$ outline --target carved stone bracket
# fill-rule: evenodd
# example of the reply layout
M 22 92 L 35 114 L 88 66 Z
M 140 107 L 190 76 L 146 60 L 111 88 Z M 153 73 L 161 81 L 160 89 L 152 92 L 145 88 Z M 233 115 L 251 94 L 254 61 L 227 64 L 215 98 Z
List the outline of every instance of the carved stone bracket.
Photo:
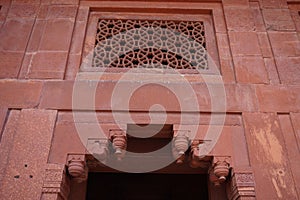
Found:
M 115 154 L 118 160 L 122 160 L 122 159 L 125 155 L 127 144 L 127 139 L 125 131 L 121 130 L 110 130 L 110 135 L 109 137 L 112 143 L 113 147 L 115 150 Z
M 180 164 L 184 162 L 185 157 L 185 153 L 187 150 L 189 146 L 189 131 L 185 130 L 174 130 L 173 142 L 172 149 L 173 156 L 177 161 L 178 164 Z
M 68 171 L 72 178 L 77 181 L 80 182 L 87 180 L 88 173 L 88 169 L 86 163 L 85 155 L 83 154 L 68 154 L 67 161 L 67 163 Z
M 45 196 L 48 196 L 48 199 L 58 199 L 67 200 L 70 190 L 70 181 L 66 173 L 66 170 L 65 165 L 61 164 L 47 164 L 47 166 L 45 172 L 45 176 L 43 184 L 42 192 L 43 200 Z
M 229 181 L 227 185 L 227 189 L 228 199 L 231 200 L 242 200 L 246 199 L 249 200 L 256 199 L 255 190 L 255 185 L 254 176 L 252 172 L 250 171 L 245 171 L 241 172 L 232 172 L 230 183 Z
M 87 149 L 88 153 L 94 156 L 95 158 L 103 163 L 107 163 L 106 162 L 109 152 L 109 147 L 108 149 L 109 140 L 106 138 L 100 139 L 102 138 L 89 138 L 88 141 L 87 145 Z
M 214 183 L 215 186 L 217 186 L 226 181 L 226 177 L 229 175 L 230 167 L 230 157 L 225 156 L 223 157 L 214 157 L 213 160 L 211 170 L 210 168 L 209 173 L 210 181 Z
M 210 166 L 211 162 L 211 157 L 209 156 L 199 157 L 199 145 L 203 144 L 204 142 L 204 140 L 193 140 L 191 143 L 190 161 L 189 165 L 193 168 L 198 168 L 198 167 L 202 168 L 206 168 Z

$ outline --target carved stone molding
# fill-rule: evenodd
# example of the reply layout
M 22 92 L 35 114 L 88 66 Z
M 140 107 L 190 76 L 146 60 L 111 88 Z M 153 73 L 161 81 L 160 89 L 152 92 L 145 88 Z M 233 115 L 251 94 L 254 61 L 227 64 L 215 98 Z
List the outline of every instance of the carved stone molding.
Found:
M 211 164 L 211 157 L 209 156 L 199 157 L 199 145 L 203 144 L 205 142 L 202 140 L 193 140 L 191 143 L 190 161 L 189 165 L 193 168 L 208 168 Z
M 227 185 L 227 189 L 228 199 L 231 200 L 242 200 L 246 199 L 249 200 L 256 199 L 255 190 L 255 185 L 254 176 L 252 172 L 250 171 L 245 171 L 241 172 L 232 172 L 230 183 L 229 181 Z
M 109 150 L 108 146 L 109 144 L 109 140 L 106 138 L 101 139 L 99 138 L 94 138 L 90 139 L 89 137 L 88 141 L 87 148 L 88 153 L 94 156 L 95 158 L 103 163 L 106 163 L 107 158 L 109 154 Z
M 59 164 L 47 164 L 47 166 L 45 172 L 45 176 L 43 184 L 42 192 L 42 196 L 54 196 L 53 199 L 58 199 L 67 200 L 70 190 L 70 181 L 66 173 L 66 170 L 65 165 Z
M 121 159 L 125 156 L 125 152 L 127 145 L 127 139 L 125 131 L 121 130 L 110 130 L 110 139 L 112 143 L 113 149 L 114 147 L 115 152 L 114 152 L 118 160 L 123 160 Z
M 67 161 L 68 172 L 73 179 L 79 182 L 81 182 L 87 180 L 88 173 L 88 169 L 86 163 L 85 155 L 83 154 L 68 154 Z
M 229 174 L 230 168 L 230 157 L 224 156 L 225 157 L 218 156 L 220 157 L 216 156 L 213 159 L 212 166 L 209 172 L 210 181 L 216 186 L 220 185 L 220 184 L 225 182 Z

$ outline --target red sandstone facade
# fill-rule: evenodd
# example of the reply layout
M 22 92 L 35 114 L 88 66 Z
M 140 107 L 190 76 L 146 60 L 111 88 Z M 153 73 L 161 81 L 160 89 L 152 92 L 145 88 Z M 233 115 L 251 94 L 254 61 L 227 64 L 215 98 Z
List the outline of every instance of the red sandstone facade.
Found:
M 179 164 L 174 164 L 169 168 L 157 170 L 161 173 L 207 174 L 208 199 L 300 199 L 300 13 L 300 0 L 231 0 L 145 1 L 35 0 L 0 0 L 0 141 L 0 199 L 40 199 L 44 200 L 69 199 L 85 199 L 89 190 L 87 186 L 89 172 L 103 173 L 111 170 L 94 159 L 93 154 L 104 160 L 111 156 L 119 158 L 120 162 L 128 156 L 122 152 L 127 148 L 139 149 L 143 147 L 128 137 L 129 132 L 139 132 L 124 118 L 117 122 L 114 114 L 121 116 L 125 110 L 113 108 L 112 103 L 115 88 L 125 71 L 121 70 L 103 72 L 99 81 L 94 69 L 85 70 L 81 66 L 90 50 L 94 48 L 97 22 L 99 16 L 105 19 L 179 20 L 190 21 L 204 20 L 206 34 L 207 50 L 216 64 L 216 70 L 220 72 L 226 96 L 226 106 L 225 110 L 213 106 L 214 98 L 220 98 L 211 95 L 205 83 L 214 80 L 218 73 L 204 73 L 205 78 L 188 73 L 182 75 L 189 81 L 198 99 L 199 110 L 193 110 L 188 116 L 190 120 L 180 121 L 187 110 L 181 108 L 174 93 L 166 92 L 166 88 L 153 84 L 143 85 L 130 96 L 129 111 L 135 124 L 150 124 L 149 114 L 153 114 L 158 121 L 162 119 L 161 113 L 150 109 L 152 105 L 161 104 L 168 113 L 164 124 L 173 142 L 173 153 L 177 155 L 177 163 L 187 163 L 185 167 Z M 95 95 L 95 105 L 91 106 L 87 103 L 74 108 L 74 92 L 75 78 L 80 73 L 85 81 L 96 80 Z M 199 155 L 199 146 L 210 139 L 205 137 L 209 128 L 220 129 L 220 136 L 215 146 L 204 158 Z M 93 132 L 94 123 L 91 119 L 94 113 L 107 138 L 88 136 L 84 140 L 79 135 L 76 123 L 83 125 L 86 132 Z M 129 77 L 121 83 L 128 88 L 139 83 L 137 79 Z M 226 117 L 224 123 L 210 123 L 213 115 Z M 148 79 L 159 79 L 162 75 L 143 72 Z M 196 136 L 192 137 L 183 131 L 192 131 L 196 128 Z M 172 76 L 163 75 L 171 84 L 179 84 L 172 81 Z M 195 122 L 194 117 L 201 113 L 201 120 Z M 90 90 L 84 84 L 83 91 Z M 100 146 L 91 146 L 91 141 Z M 193 199 L 202 199 L 200 194 Z

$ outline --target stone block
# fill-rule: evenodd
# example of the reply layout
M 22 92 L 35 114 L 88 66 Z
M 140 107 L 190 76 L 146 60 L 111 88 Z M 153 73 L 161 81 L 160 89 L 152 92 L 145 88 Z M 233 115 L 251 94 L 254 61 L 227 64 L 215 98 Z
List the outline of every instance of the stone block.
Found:
M 264 61 L 266 69 L 267 70 L 269 79 L 271 84 L 279 84 L 280 82 L 279 77 L 275 63 L 274 59 L 272 58 L 264 58 Z
M 260 7 L 258 2 L 250 2 L 250 5 L 254 21 L 255 27 L 256 27 L 256 31 L 263 32 L 265 32 L 266 31 L 265 26 L 264 20 L 261 12 Z
M 251 165 L 254 172 L 257 199 L 297 199 L 296 187 L 295 186 L 289 165 L 284 141 L 277 116 L 273 113 L 243 113 L 244 124 Z M 268 188 L 266 193 L 266 185 Z
M 255 29 L 254 21 L 253 16 L 250 9 L 247 7 L 225 7 L 224 10 L 226 21 L 228 31 L 254 31 Z
M 19 51 L 24 51 L 28 42 L 29 37 L 33 26 L 34 20 L 32 19 L 27 20 L 16 18 L 18 19 L 7 19 L 0 31 L 0 36 L 1 40 L 0 41 L 0 50 Z
M 21 110 L 17 126 L 15 128 L 15 133 L 12 139 L 14 145 L 11 145 L 9 149 L 9 155 L 7 158 L 7 164 L 1 184 L 0 195 L 3 199 L 39 199 L 41 195 L 46 164 L 48 159 L 56 116 L 57 111 L 43 110 Z
M 81 62 L 81 55 L 79 54 L 69 54 L 68 59 L 67 67 L 65 75 L 65 79 L 68 80 L 75 80 L 76 75 L 79 70 Z
M 263 58 L 259 56 L 247 56 L 243 57 L 233 57 L 234 64 L 235 68 L 237 82 L 242 83 L 248 83 L 259 84 L 263 83 L 264 84 L 269 83 L 269 80 L 267 72 L 265 67 Z
M 281 83 L 286 84 L 299 85 L 300 81 L 300 73 L 299 69 L 300 65 L 300 57 L 276 57 L 275 59 L 277 66 L 278 71 Z
M 71 47 L 70 49 L 70 53 L 77 54 L 81 53 L 83 48 L 84 41 L 85 35 L 85 31 L 84 31 L 86 28 L 86 22 L 77 21 L 75 25 L 74 32 L 72 38 Z
M 232 52 L 233 55 L 240 56 L 257 55 L 261 55 L 260 44 L 259 46 L 258 38 L 255 32 L 229 32 L 229 39 Z
M 287 8 L 287 1 L 285 0 L 260 0 L 260 4 L 262 8 Z
M 0 51 L 0 78 L 15 78 L 17 77 L 21 66 L 24 53 L 20 52 L 13 52 L 3 51 L 5 52 Z
M 269 40 L 268 36 L 266 32 L 257 32 L 259 42 L 261 49 L 262 54 L 264 58 L 267 57 L 272 57 L 273 55 Z
M 258 106 L 256 100 L 255 93 L 255 89 L 251 85 L 241 84 L 227 84 L 225 85 L 226 91 L 226 96 L 227 112 L 251 111 L 254 111 L 258 109 Z
M 29 69 L 29 72 L 27 76 L 30 78 L 47 79 L 63 79 L 67 60 L 67 52 L 37 52 L 33 57 L 31 65 Z
M 256 94 L 259 105 L 259 110 L 262 112 L 288 112 L 292 111 L 296 112 L 300 110 L 300 87 L 298 86 L 291 86 L 287 87 L 283 86 L 271 86 L 257 85 L 256 88 Z
M 299 56 L 300 54 L 300 42 L 299 40 L 296 32 L 275 32 L 271 31 L 273 32 L 268 32 L 269 37 L 272 48 L 275 56 Z
M 38 51 L 41 40 L 42 37 L 45 29 L 46 24 L 46 20 L 36 20 L 33 28 L 29 42 L 27 48 L 27 52 L 34 52 Z
M 74 24 L 74 20 L 66 19 L 49 19 L 47 22 L 40 44 L 39 50 L 52 51 L 68 51 L 69 49 L 70 43 L 72 36 L 73 28 Z
M 36 4 L 12 4 L 8 14 L 9 19 L 10 18 L 32 18 L 34 19 L 37 14 L 38 9 L 38 5 Z
M 34 107 L 38 105 L 41 93 L 42 88 L 42 84 L 41 82 L 33 81 L 28 81 L 6 80 L 1 80 L 0 83 L 0 89 L 1 93 L 0 98 L 0 106 L 2 106 L 10 108 L 30 108 Z
M 50 5 L 48 13 L 47 18 L 51 19 L 66 18 L 72 18 L 72 19 L 76 17 L 77 10 L 77 6 L 69 5 Z
M 262 11 L 266 27 L 267 30 L 280 31 L 294 31 L 295 29 L 295 25 L 291 17 L 290 11 L 287 9 L 263 9 Z
M 220 60 L 221 70 L 222 78 L 225 84 L 226 83 L 235 83 L 235 74 L 234 70 L 233 63 L 232 59 L 222 59 Z
M 278 115 L 280 123 L 280 126 L 283 134 L 285 144 L 286 144 L 287 153 L 290 165 L 292 172 L 295 185 L 298 193 L 300 192 L 300 168 L 299 170 L 300 163 L 300 159 L 298 159 L 300 155 L 299 151 L 299 147 L 300 137 L 297 137 L 297 126 L 295 130 L 292 124 L 291 117 L 294 115 L 283 114 L 279 114 L 281 115 Z M 299 121 L 300 117 L 298 120 Z

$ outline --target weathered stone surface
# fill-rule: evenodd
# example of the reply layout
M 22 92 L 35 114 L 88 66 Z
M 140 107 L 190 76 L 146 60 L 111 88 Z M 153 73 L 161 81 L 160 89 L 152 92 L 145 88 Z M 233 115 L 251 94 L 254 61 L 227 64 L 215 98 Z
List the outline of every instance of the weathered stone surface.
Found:
M 232 53 L 233 55 L 240 56 L 246 56 L 261 55 L 260 48 L 258 40 L 258 38 L 255 32 L 229 32 L 229 39 L 231 47 Z
M 6 20 L 4 25 L 3 26 L 0 30 L 0 39 L 1 37 L 0 44 L 0 50 L 3 51 L 24 51 L 26 47 L 30 34 L 34 22 L 32 18 L 28 20 L 20 18 L 12 18 Z
M 73 30 L 74 21 L 69 19 L 61 19 L 57 18 L 59 19 L 51 19 L 47 20 L 47 22 L 40 45 L 39 50 L 50 51 L 68 51 L 69 49 L 72 34 Z
M 288 31 L 295 30 L 295 26 L 291 17 L 290 12 L 288 9 L 263 9 L 262 11 L 267 30 L 282 31 Z
M 300 72 L 299 68 L 300 64 L 300 57 L 276 57 L 275 59 L 277 66 L 278 71 L 281 83 L 289 85 L 290 84 L 295 85 L 299 85 L 300 81 Z
M 0 51 L 0 78 L 16 78 L 20 69 L 22 61 L 24 54 L 23 52 L 16 52 Z
M 227 27 L 228 31 L 253 31 L 255 28 L 253 17 L 253 16 L 249 7 L 225 7 L 224 10 L 225 15 L 226 19 Z
M 285 145 L 284 141 L 277 116 L 275 114 L 265 113 L 244 113 L 243 115 L 246 135 L 249 152 L 250 160 L 254 172 L 257 194 L 257 199 L 279 199 L 283 198 L 290 199 L 297 199 L 296 187 L 294 183 L 290 168 L 289 167 L 287 153 L 285 150 Z M 264 192 L 266 191 L 265 185 L 268 185 L 268 192 Z
M 285 56 L 283 57 L 292 56 L 300 56 L 300 42 L 299 40 L 296 32 L 275 32 L 271 31 L 273 32 L 268 32 L 268 33 L 273 51 L 275 56 Z
M 30 65 L 28 74 L 26 75 L 30 78 L 43 79 L 63 79 L 64 76 L 67 59 L 67 52 L 39 52 L 35 54 L 34 54 Z
M 269 79 L 271 84 L 279 84 L 280 82 L 279 77 L 275 63 L 274 59 L 272 58 L 264 58 L 264 61 L 266 69 L 267 70 Z
M 256 94 L 259 105 L 259 111 L 264 112 L 285 112 L 294 111 L 296 112 L 300 110 L 300 87 L 298 86 L 291 86 L 287 87 L 283 86 L 267 86 L 260 85 L 256 86 Z
M 300 137 L 299 130 L 297 126 L 298 123 L 299 125 L 299 119 L 300 121 L 299 115 L 292 113 L 290 117 L 288 114 L 281 114 L 277 117 L 279 117 L 280 125 L 282 133 L 286 147 L 287 153 L 288 162 L 289 162 L 293 177 L 296 189 L 297 189 L 298 195 L 300 191 L 300 168 L 299 170 L 300 162 L 299 158 L 300 154 L 299 147 Z
M 6 80 L 0 80 L 0 89 L 1 93 L 0 98 L 0 106 L 4 106 L 10 108 L 32 108 L 38 105 L 39 103 L 42 87 L 42 82 L 34 81 L 26 81 Z
M 269 80 L 267 72 L 265 66 L 263 58 L 259 56 L 249 56 L 245 57 L 234 57 L 233 59 L 234 61 L 236 74 L 237 82 L 242 83 L 251 83 L 255 84 L 256 83 L 269 83 Z
M 45 166 L 48 159 L 49 149 L 50 151 L 51 142 L 56 116 L 56 111 L 34 110 L 22 110 L 20 113 L 20 117 L 17 123 L 13 128 L 15 128 L 14 137 L 10 138 L 14 142 L 8 141 L 12 144 L 9 148 L 9 155 L 7 158 L 7 162 L 4 175 L 1 182 L 0 195 L 4 199 L 39 199 L 41 195 Z

